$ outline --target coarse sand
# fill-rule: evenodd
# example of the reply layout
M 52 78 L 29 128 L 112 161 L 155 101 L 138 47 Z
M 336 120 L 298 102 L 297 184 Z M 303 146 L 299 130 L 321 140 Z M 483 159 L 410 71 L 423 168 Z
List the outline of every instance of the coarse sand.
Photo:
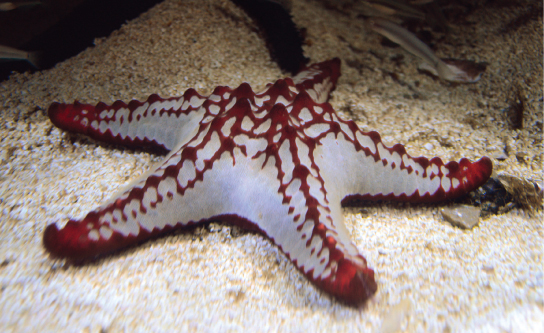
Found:
M 169 331 L 322 332 L 533 332 L 544 331 L 543 243 L 542 209 L 533 212 L 515 209 L 505 214 L 483 218 L 473 230 L 463 230 L 446 223 L 438 211 L 447 204 L 421 205 L 378 203 L 359 208 L 346 208 L 344 219 L 355 243 L 376 273 L 378 292 L 362 309 L 346 307 L 314 287 L 270 240 L 219 222 L 176 233 L 78 267 L 48 257 L 42 246 L 42 232 L 48 223 L 82 217 L 161 158 L 143 151 L 126 150 L 68 134 L 52 126 L 45 112 L 52 102 L 112 103 L 116 100 L 146 99 L 149 95 L 178 96 L 190 87 L 208 95 L 216 85 L 236 86 L 247 81 L 257 90 L 287 74 L 279 71 L 253 21 L 229 0 L 165 0 L 78 55 L 48 70 L 31 74 L 15 74 L 0 84 L 0 332 L 165 332 Z M 496 173 L 526 178 L 542 185 L 543 63 L 542 14 L 521 24 L 509 24 L 526 13 L 530 0 L 509 6 L 506 1 L 479 7 L 451 23 L 451 32 L 440 35 L 435 49 L 439 56 L 489 62 L 481 81 L 473 84 L 450 84 L 418 72 L 418 60 L 401 49 L 382 46 L 380 36 L 368 29 L 356 8 L 328 6 L 314 0 L 293 0 L 292 16 L 298 26 L 306 28 L 305 55 L 315 62 L 339 56 L 342 61 L 342 76 L 330 102 L 342 117 L 355 120 L 362 129 L 379 131 L 387 146 L 402 142 L 412 156 L 441 157 L 444 161 L 491 156 Z M 518 90 L 524 101 L 523 129 L 511 130 L 506 114 Z

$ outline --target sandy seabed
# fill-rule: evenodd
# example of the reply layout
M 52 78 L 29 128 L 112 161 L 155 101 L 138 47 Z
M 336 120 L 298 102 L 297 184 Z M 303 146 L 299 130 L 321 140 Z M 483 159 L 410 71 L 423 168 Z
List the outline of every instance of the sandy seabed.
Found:
M 246 14 L 227 0 L 190 1 L 166 0 L 78 55 L 48 70 L 32 74 L 16 74 L 0 85 L 0 331 L 5 332 L 45 331 L 92 332 L 237 331 L 364 332 L 535 332 L 544 330 L 543 213 L 517 210 L 483 219 L 473 230 L 462 230 L 445 223 L 439 211 L 444 205 L 413 205 L 385 203 L 345 209 L 345 221 L 356 245 L 375 271 L 379 290 L 363 309 L 349 308 L 316 289 L 266 237 L 215 223 L 155 240 L 77 268 L 49 258 L 41 243 L 45 225 L 72 217 L 80 218 L 162 158 L 142 151 L 125 150 L 69 135 L 53 126 L 45 112 L 53 101 L 88 103 L 143 100 L 155 92 L 162 96 L 178 96 L 190 87 L 208 95 L 216 85 L 236 86 L 248 81 L 256 91 L 284 75 L 270 57 L 264 40 Z M 343 74 L 330 102 L 342 117 L 355 120 L 363 130 L 378 130 L 387 146 L 402 142 L 412 156 L 438 156 L 445 160 L 491 156 L 496 173 L 528 178 L 543 185 L 542 109 L 542 16 L 508 30 L 508 24 L 524 13 L 528 6 L 492 6 L 475 10 L 457 23 L 451 22 L 452 31 L 437 43 L 438 56 L 486 61 L 490 64 L 482 79 L 476 84 L 450 84 L 417 72 L 418 60 L 400 49 L 381 46 L 381 37 L 369 30 L 355 12 L 327 9 L 318 1 L 295 0 L 291 11 L 296 24 L 307 29 L 305 53 L 314 62 L 340 56 Z M 524 129 L 510 130 L 505 112 L 517 88 L 525 99 Z

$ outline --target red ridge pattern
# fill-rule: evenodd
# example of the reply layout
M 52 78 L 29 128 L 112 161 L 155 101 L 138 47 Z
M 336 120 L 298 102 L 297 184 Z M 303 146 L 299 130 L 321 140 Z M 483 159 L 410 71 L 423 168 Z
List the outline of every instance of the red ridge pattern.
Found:
M 81 220 L 71 220 L 61 229 L 56 223 L 48 226 L 44 233 L 44 246 L 54 256 L 78 260 L 87 259 L 123 248 L 177 228 L 214 220 L 223 221 L 261 232 L 275 242 L 306 277 L 325 291 L 350 304 L 360 304 L 373 295 L 377 289 L 373 271 L 352 241 L 343 223 L 341 202 L 355 198 L 428 202 L 450 199 L 466 193 L 483 184 L 491 175 L 492 165 L 488 157 L 472 163 L 466 159 L 445 164 L 438 158 L 410 157 L 402 145 L 384 147 L 377 132 L 362 132 L 354 122 L 339 119 L 331 105 L 326 102 L 340 74 L 340 60 L 335 59 L 310 66 L 293 78 L 282 79 L 268 85 L 262 93 L 255 93 L 246 82 L 235 88 L 217 87 L 210 96 L 201 96 L 192 88 L 179 98 L 164 99 L 152 94 L 145 102 L 133 101 L 127 104 L 119 101 L 110 106 L 100 103 L 95 106 L 84 104 L 52 104 L 48 112 L 53 123 L 62 129 L 87 135 L 95 139 L 135 147 L 145 145 L 153 149 L 170 151 L 161 165 L 133 183 L 129 189 L 90 213 Z

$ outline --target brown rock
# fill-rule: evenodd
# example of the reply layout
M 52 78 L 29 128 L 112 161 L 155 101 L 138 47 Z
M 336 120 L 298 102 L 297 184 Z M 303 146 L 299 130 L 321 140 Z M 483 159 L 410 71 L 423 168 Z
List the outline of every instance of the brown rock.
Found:
M 455 205 L 455 206 L 443 208 L 441 212 L 444 219 L 453 225 L 466 229 L 471 229 L 478 224 L 481 210 L 480 208 L 468 205 Z

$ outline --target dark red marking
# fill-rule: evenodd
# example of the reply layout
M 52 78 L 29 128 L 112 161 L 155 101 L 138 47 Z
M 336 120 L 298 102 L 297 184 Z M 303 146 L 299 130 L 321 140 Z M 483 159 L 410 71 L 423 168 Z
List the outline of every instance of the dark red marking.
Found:
M 44 246 L 54 256 L 69 258 L 73 260 L 91 259 L 99 255 L 115 251 L 181 227 L 216 220 L 235 224 L 251 230 L 263 232 L 258 225 L 235 214 L 213 216 L 199 221 L 190 221 L 149 231 L 141 228 L 137 236 L 125 236 L 114 230 L 110 239 L 90 240 L 88 236 L 90 224 L 96 230 L 100 229 L 100 217 L 119 208 L 125 220 L 124 207 L 135 199 L 141 203 L 145 193 L 150 187 L 157 188 L 160 182 L 167 177 L 177 178 L 184 161 L 189 160 L 195 163 L 198 151 L 206 145 L 215 133 L 220 137 L 220 148 L 204 164 L 203 170 L 196 170 L 196 176 L 183 187 L 178 183 L 176 191 L 182 195 L 200 181 L 224 152 L 229 152 L 234 159 L 234 149 L 238 148 L 247 157 L 246 146 L 236 143 L 233 138 L 240 134 L 266 139 L 269 145 L 254 158 L 265 155 L 263 167 L 272 156 L 278 171 L 277 178 L 281 184 L 277 192 L 282 194 L 284 204 L 289 204 L 292 198 L 285 193 L 290 183 L 282 183 L 285 173 L 278 149 L 287 140 L 294 165 L 293 179 L 298 178 L 301 182 L 300 191 L 305 197 L 307 210 L 304 216 L 296 213 L 292 222 L 313 221 L 315 225 L 311 235 L 303 235 L 306 246 L 310 246 L 313 237 L 321 237 L 323 243 L 318 255 L 327 249 L 329 256 L 329 264 L 336 262 L 336 267 L 331 269 L 332 274 L 325 278 L 313 279 L 313 270 L 304 273 L 310 280 L 325 291 L 350 304 L 358 305 L 373 295 L 377 289 L 373 270 L 367 268 L 365 259 L 359 255 L 358 265 L 337 248 L 336 230 L 327 228 L 321 221 L 333 221 L 330 215 L 321 216 L 319 201 L 310 194 L 310 187 L 307 181 L 312 169 L 317 171 L 317 179 L 321 185 L 319 189 L 328 203 L 327 195 L 320 169 L 313 159 L 313 153 L 322 138 L 331 133 L 352 143 L 356 151 L 362 151 L 376 161 L 382 160 L 379 153 L 361 146 L 354 135 L 359 129 L 355 122 L 338 119 L 330 103 L 315 103 L 306 91 L 328 79 L 334 89 L 340 73 L 340 60 L 334 59 L 310 67 L 319 74 L 296 85 L 300 93 L 296 94 L 290 90 L 294 83 L 291 77 L 277 81 L 258 97 L 271 96 L 256 112 L 252 111 L 256 95 L 248 84 L 242 84 L 237 88 L 217 87 L 212 94 L 221 97 L 221 101 L 206 99 L 202 105 L 208 110 L 203 119 L 214 115 L 209 112 L 210 105 L 217 105 L 220 111 L 210 123 L 200 123 L 197 133 L 193 140 L 206 131 L 202 142 L 194 147 L 182 146 L 181 163 L 167 166 L 161 176 L 149 176 L 142 187 L 130 189 L 125 199 L 119 199 L 101 210 L 92 212 L 80 221 L 70 220 L 64 228 L 59 230 L 56 225 L 49 225 L 44 232 Z M 153 138 L 132 138 L 113 135 L 109 129 L 103 133 L 91 127 L 92 121 L 114 121 L 113 117 L 100 118 L 100 113 L 105 110 L 128 108 L 128 116 L 119 120 L 133 122 L 133 112 L 147 102 L 151 106 L 154 102 L 168 100 L 152 94 L 145 102 L 132 101 L 127 104 L 117 100 L 111 107 L 101 102 L 94 106 L 76 102 L 72 104 L 51 104 L 48 113 L 53 123 L 63 129 L 87 135 L 95 139 L 135 147 L 147 146 L 158 149 L 166 150 L 165 146 Z M 355 198 L 427 202 L 449 199 L 463 194 L 483 184 L 491 174 L 492 166 L 488 157 L 473 163 L 465 159 L 445 164 L 450 176 L 460 180 L 466 178 L 458 188 L 445 192 L 440 188 L 437 193 L 421 195 L 416 191 L 412 196 L 385 194 L 376 195 L 358 194 L 344 198 L 342 202 Z M 269 130 L 254 136 L 251 130 L 242 130 L 241 125 L 245 116 L 250 118 L 256 128 L 267 121 L 272 121 Z M 441 177 L 443 162 L 438 158 L 428 159 L 423 157 L 411 158 L 425 168 L 422 176 L 426 176 L 426 168 L 434 163 L 438 168 L 438 173 L 432 177 Z M 331 128 L 313 139 L 302 134 L 304 129 L 319 123 L 327 123 Z M 309 148 L 311 164 L 308 168 L 301 163 L 296 142 L 297 138 Z M 159 114 L 179 117 L 197 110 L 191 106 L 186 110 L 159 110 Z M 314 118 L 299 124 L 290 117 L 299 117 L 301 110 L 307 106 Z M 402 157 L 406 154 L 405 148 L 399 144 L 385 149 Z M 377 132 L 360 132 L 372 140 L 376 146 L 382 142 Z M 236 119 L 228 137 L 220 130 L 229 119 Z M 193 89 L 184 92 L 184 103 L 194 97 L 205 99 Z M 284 105 L 275 104 L 280 95 L 290 103 L 291 113 Z M 392 162 L 390 167 L 414 171 L 402 162 L 398 165 Z M 157 201 L 149 203 L 152 208 L 165 199 L 157 193 Z M 235 97 L 237 103 L 227 112 L 226 107 Z M 340 124 L 345 124 L 353 133 L 344 133 Z M 149 115 L 148 110 L 134 118 L 138 120 Z M 147 210 L 140 203 L 139 214 L 146 214 Z M 320 115 L 312 110 L 318 106 L 324 110 Z M 295 209 L 292 205 L 287 211 L 292 215 Z M 131 215 L 136 218 L 139 212 L 132 210 Z M 166 197 L 173 198 L 173 192 L 167 192 Z M 222 98 L 226 92 L 231 96 L 227 99 Z M 297 229 L 302 230 L 304 223 L 300 223 Z M 304 263 L 300 263 L 299 268 L 302 272 Z M 287 253 L 288 257 L 297 265 L 295 260 Z M 326 205 L 324 211 L 331 212 Z M 262 118 L 255 117 L 265 113 Z M 279 140 L 273 141 L 278 134 Z M 387 159 L 382 162 L 387 166 Z M 81 122 L 86 117 L 86 123 Z

